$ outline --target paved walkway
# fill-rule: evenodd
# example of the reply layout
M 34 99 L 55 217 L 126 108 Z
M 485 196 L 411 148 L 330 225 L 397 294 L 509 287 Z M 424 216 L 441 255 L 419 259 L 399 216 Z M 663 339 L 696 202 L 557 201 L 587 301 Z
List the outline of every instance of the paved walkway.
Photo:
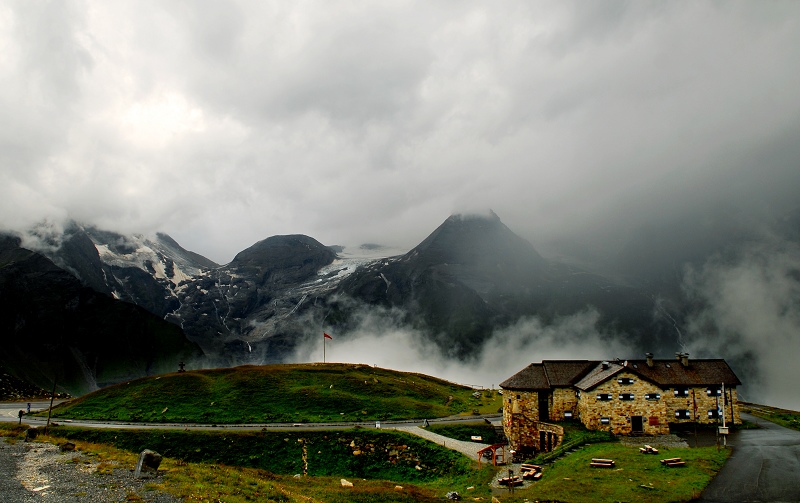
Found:
M 467 441 L 460 441 L 434 433 L 418 426 L 401 426 L 392 428 L 398 431 L 409 433 L 426 439 L 450 449 L 460 452 L 474 460 L 478 460 L 478 456 L 477 451 L 489 445 L 489 444 Z
M 743 413 L 742 418 L 758 424 L 762 428 L 751 430 L 738 430 L 728 441 L 728 445 L 733 447 L 733 453 L 720 471 L 703 493 L 700 501 L 708 503 L 783 502 L 800 502 L 800 432 L 788 429 L 762 419 Z

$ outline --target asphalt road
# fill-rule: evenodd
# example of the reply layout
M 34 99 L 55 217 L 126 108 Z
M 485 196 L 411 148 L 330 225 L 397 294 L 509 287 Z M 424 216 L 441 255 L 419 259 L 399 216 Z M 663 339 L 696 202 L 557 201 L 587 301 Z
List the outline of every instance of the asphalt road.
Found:
M 738 431 L 729 438 L 728 445 L 733 447 L 732 454 L 724 466 L 703 493 L 699 501 L 709 503 L 800 502 L 800 432 L 785 428 L 743 412 L 742 418 L 760 425 L 760 429 Z
M 206 430 L 232 430 L 239 431 L 268 430 L 272 431 L 291 430 L 317 430 L 348 429 L 356 426 L 379 429 L 395 429 L 412 426 L 421 426 L 424 420 L 391 421 L 347 422 L 323 423 L 276 423 L 254 424 L 222 424 L 216 425 L 206 424 L 162 423 L 140 423 L 105 421 L 89 421 L 58 419 L 53 419 L 50 421 L 65 425 L 96 428 L 133 429 L 175 429 Z M 18 410 L 26 410 L 26 402 L 0 402 L 0 422 L 19 422 Z M 452 424 L 469 421 L 480 421 L 485 418 L 494 419 L 501 417 L 498 413 L 484 416 L 457 416 L 446 418 L 434 418 L 429 420 L 430 424 Z M 32 426 L 44 426 L 47 419 L 26 415 L 22 418 L 23 422 Z M 31 411 L 34 412 L 47 409 L 49 406 L 49 402 L 31 402 Z

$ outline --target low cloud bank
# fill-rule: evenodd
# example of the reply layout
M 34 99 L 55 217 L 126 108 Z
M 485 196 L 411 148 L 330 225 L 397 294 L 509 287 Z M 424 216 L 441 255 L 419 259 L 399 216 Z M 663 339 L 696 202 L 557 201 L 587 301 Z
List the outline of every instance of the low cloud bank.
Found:
M 741 391 L 742 398 L 748 401 L 792 409 L 800 411 L 800 395 L 797 391 L 800 373 L 798 342 L 800 342 L 800 247 L 799 243 L 771 238 L 756 244 L 752 244 L 732 257 L 715 256 L 698 269 L 690 269 L 685 276 L 684 289 L 689 299 L 701 306 L 689 319 L 687 345 L 694 357 L 723 357 L 729 361 L 744 384 Z
M 597 359 L 628 356 L 629 351 L 619 336 L 601 333 L 597 328 L 599 313 L 591 309 L 572 316 L 559 319 L 548 325 L 535 318 L 523 318 L 513 325 L 495 331 L 474 357 L 466 361 L 454 360 L 446 357 L 442 350 L 420 332 L 401 323 L 403 311 L 370 307 L 359 310 L 356 327 L 344 333 L 331 332 L 333 339 L 325 342 L 325 357 L 328 362 L 363 363 L 397 370 L 423 373 L 458 383 L 495 388 L 501 382 L 531 363 L 547 359 Z M 321 333 L 299 346 L 294 357 L 296 362 L 323 361 L 323 337 Z

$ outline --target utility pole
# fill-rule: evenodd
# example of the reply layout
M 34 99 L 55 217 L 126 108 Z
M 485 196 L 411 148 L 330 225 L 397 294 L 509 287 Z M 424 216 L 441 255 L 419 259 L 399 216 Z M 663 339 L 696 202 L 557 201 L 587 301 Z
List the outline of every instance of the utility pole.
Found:
M 47 422 L 45 428 L 45 435 L 49 434 L 49 426 L 50 424 L 53 405 L 56 389 L 56 384 L 57 380 L 55 371 L 54 369 L 53 389 L 51 395 L 50 406 L 48 410 L 48 415 Z

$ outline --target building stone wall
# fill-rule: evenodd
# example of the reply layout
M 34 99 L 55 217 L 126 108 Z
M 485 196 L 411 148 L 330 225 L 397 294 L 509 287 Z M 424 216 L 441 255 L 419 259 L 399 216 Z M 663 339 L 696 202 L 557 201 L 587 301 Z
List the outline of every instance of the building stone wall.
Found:
M 539 392 L 526 392 L 511 390 L 505 390 L 504 395 L 503 420 L 504 432 L 512 450 L 520 451 L 525 448 L 531 448 L 539 452 L 553 449 L 563 441 L 564 431 L 562 427 L 539 421 Z M 551 408 L 554 402 L 551 395 L 550 404 Z M 573 396 L 575 392 L 570 390 Z
M 724 410 L 726 424 L 741 424 L 738 403 L 738 396 L 736 388 L 725 388 L 725 397 L 707 394 L 709 387 L 680 387 L 667 389 L 663 394 L 667 405 L 667 414 L 673 423 L 683 423 L 696 422 L 700 424 L 716 424 L 718 421 L 717 417 L 709 417 L 708 412 L 717 410 L 717 397 L 719 400 L 719 404 Z M 675 414 L 679 411 L 688 411 L 688 417 L 681 418 Z M 731 395 L 732 397 L 733 410 L 731 410 Z M 721 425 L 722 418 L 718 418 Z M 679 393 L 675 394 L 677 389 Z
M 572 388 L 555 388 L 552 395 L 552 400 L 549 413 L 550 420 L 555 421 L 562 421 L 570 419 L 564 416 L 566 412 L 572 412 L 573 418 L 577 416 L 577 406 L 578 402 L 576 390 Z
M 667 407 L 664 399 L 665 393 L 661 388 L 631 373 L 622 371 L 591 390 L 582 392 L 578 401 L 578 408 L 581 422 L 590 430 L 609 430 L 616 434 L 632 434 L 633 417 L 637 416 L 642 418 L 642 433 L 650 435 L 664 434 L 669 433 L 669 418 L 667 414 Z M 645 400 L 645 394 L 659 394 L 661 398 L 654 400 Z M 620 400 L 620 394 L 633 394 L 633 400 Z M 618 379 L 630 379 L 632 384 L 619 384 Z M 606 401 L 598 399 L 598 395 L 610 395 L 610 400 Z M 608 424 L 603 424 L 603 418 L 608 418 Z

